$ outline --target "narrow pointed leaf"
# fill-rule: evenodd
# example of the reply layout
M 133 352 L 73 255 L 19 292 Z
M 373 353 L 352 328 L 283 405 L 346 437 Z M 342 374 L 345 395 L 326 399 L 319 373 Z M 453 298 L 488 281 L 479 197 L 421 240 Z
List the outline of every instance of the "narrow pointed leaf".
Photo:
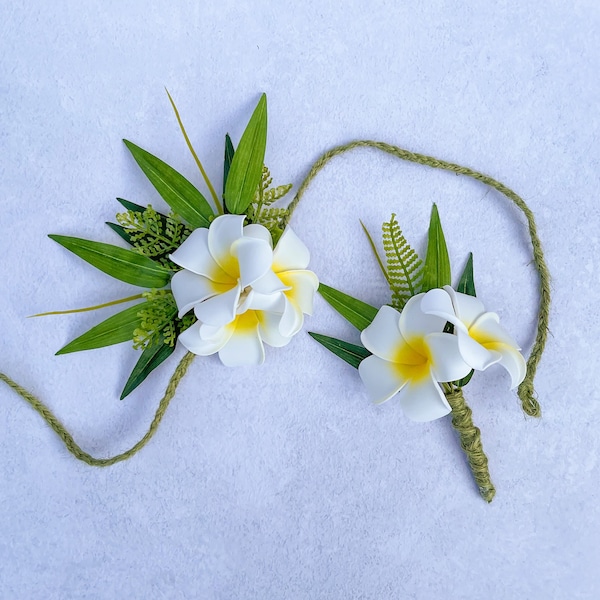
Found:
M 469 256 L 465 268 L 458 284 L 457 291 L 472 296 L 476 296 L 476 292 L 475 288 L 473 270 L 473 254 L 469 252 Z
M 226 134 L 225 141 L 224 167 L 223 178 L 223 194 L 225 194 L 225 190 L 228 177 L 232 161 L 234 156 L 235 150 L 229 134 Z
M 58 355 L 74 352 L 99 348 L 128 341 L 133 339 L 133 333 L 136 328 L 140 326 L 141 320 L 137 313 L 141 312 L 139 303 L 114 315 L 103 321 L 82 335 L 73 340 L 56 353 Z
M 144 212 L 146 209 L 146 207 L 139 205 L 121 198 L 117 198 L 117 201 L 128 210 L 130 210 L 134 212 Z
M 320 283 L 318 290 L 322 297 L 340 314 L 354 326 L 361 331 L 367 327 L 374 319 L 378 311 L 375 307 L 361 301 L 322 283 Z
M 446 285 L 451 285 L 451 273 L 450 264 L 447 247 L 437 207 L 434 203 L 432 210 L 429 229 L 427 253 L 423 269 L 422 292 L 426 292 L 435 288 L 440 288 Z
M 128 243 L 131 243 L 131 239 L 129 234 L 128 233 L 125 228 L 120 225 L 110 222 L 106 222 L 106 226 L 107 225 L 114 231 L 124 240 Z
M 100 270 L 115 278 L 133 285 L 149 288 L 162 288 L 169 282 L 170 272 L 157 264 L 149 258 L 142 255 L 137 252 L 108 244 L 73 237 L 57 235 L 49 235 L 50 238 Z
M 176 346 L 170 346 L 162 342 L 162 336 L 158 342 L 144 349 L 129 378 L 128 379 L 122 392 L 120 398 L 122 400 L 128 395 L 146 379 L 151 372 L 155 369 L 174 352 Z
M 230 213 L 237 214 L 243 214 L 251 202 L 261 179 L 266 147 L 267 129 L 267 104 L 266 95 L 263 93 L 241 138 L 232 160 L 225 187 L 225 202 Z
M 453 382 L 455 386 L 460 387 L 462 388 L 468 384 L 473 376 L 475 371 L 472 369 L 469 374 L 460 380 Z
M 345 361 L 352 366 L 358 368 L 363 359 L 371 355 L 371 354 L 368 350 L 361 346 L 355 345 L 335 338 L 311 332 L 308 334 L 334 354 Z
M 214 212 L 205 198 L 196 187 L 182 175 L 162 160 L 127 140 L 123 140 L 127 147 L 142 170 L 161 196 L 174 212 L 182 217 L 193 227 L 208 227 L 210 223 L 210 218 L 214 216 Z

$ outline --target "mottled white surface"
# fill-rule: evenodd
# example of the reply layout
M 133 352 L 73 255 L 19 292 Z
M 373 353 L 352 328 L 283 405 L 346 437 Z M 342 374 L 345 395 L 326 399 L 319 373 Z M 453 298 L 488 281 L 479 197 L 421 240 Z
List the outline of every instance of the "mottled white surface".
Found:
M 116 196 L 164 207 L 120 141 L 125 136 L 164 158 L 204 188 L 178 130 L 162 86 L 174 95 L 193 141 L 216 185 L 220 186 L 224 132 L 237 140 L 261 91 L 269 97 L 268 163 L 277 182 L 299 184 L 314 160 L 330 146 L 358 138 L 382 139 L 491 173 L 524 196 L 535 212 L 553 279 L 552 333 L 536 384 L 544 412 L 542 420 L 524 419 L 504 371 L 491 369 L 466 389 L 484 440 L 498 494 L 491 506 L 480 499 L 447 418 L 423 425 L 408 421 L 393 401 L 379 407 L 369 405 L 356 373 L 301 333 L 289 347 L 270 352 L 261 369 L 227 370 L 214 358 L 196 360 L 153 441 L 134 459 L 102 471 L 75 461 L 41 419 L 7 387 L 0 387 L 0 597 L 10 599 L 124 598 L 365 599 L 590 599 L 600 597 L 598 566 L 600 414 L 598 387 L 599 120 L 600 8 L 596 0 L 474 3 L 445 0 L 422 2 L 258 2 L 6 2 L 0 6 L 0 329 L 0 368 L 44 399 L 87 450 L 102 457 L 128 448 L 146 430 L 176 359 L 169 362 L 124 403 L 117 396 L 137 357 L 127 345 L 55 358 L 54 351 L 99 320 L 97 313 L 26 320 L 34 312 L 88 305 L 131 294 L 133 289 L 94 270 L 45 237 L 50 232 L 119 243 L 103 222 L 115 218 Z M 360 216 L 373 232 L 394 210 L 408 236 L 421 251 L 432 200 L 438 202 L 456 272 L 472 249 L 479 295 L 528 351 L 533 340 L 536 279 L 522 217 L 503 197 L 470 180 L 408 164 L 369 150 L 337 159 L 313 184 L 293 218 L 294 227 L 313 252 L 312 266 L 323 280 L 376 304 L 387 302 L 386 290 L 357 222 Z M 354 340 L 358 335 L 320 299 L 308 327 Z

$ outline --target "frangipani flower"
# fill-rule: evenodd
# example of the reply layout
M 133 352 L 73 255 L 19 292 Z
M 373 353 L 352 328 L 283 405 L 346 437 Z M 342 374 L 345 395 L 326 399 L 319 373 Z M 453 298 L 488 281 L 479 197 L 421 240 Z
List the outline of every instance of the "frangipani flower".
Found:
M 244 215 L 223 215 L 216 218 L 208 228 L 196 229 L 171 256 L 172 261 L 184 268 L 173 276 L 171 286 L 181 317 L 193 308 L 198 321 L 182 333 L 178 338 L 189 351 L 199 355 L 209 355 L 218 352 L 222 362 L 229 366 L 261 364 L 264 360 L 263 341 L 272 346 L 284 346 L 300 329 L 303 322 L 303 312 L 310 314 L 318 281 L 312 272 L 298 269 L 307 267 L 310 256 L 307 248 L 289 228 L 283 234 L 277 247 L 273 253 L 271 235 L 265 227 L 255 224 L 244 226 Z
M 448 320 L 421 311 L 421 302 L 427 294 L 418 294 L 408 301 L 401 313 L 389 306 L 382 306 L 373 321 L 361 334 L 361 342 L 373 355 L 366 358 L 359 364 L 359 373 L 372 400 L 377 403 L 383 403 L 399 392 L 399 402 L 408 417 L 416 421 L 427 421 L 437 419 L 452 411 L 438 382 L 454 381 L 466 376 L 472 369 L 463 359 L 459 351 L 457 336 L 442 332 Z
M 504 367 L 511 377 L 511 388 L 516 388 L 523 380 L 526 374 L 526 363 L 518 346 L 499 323 L 498 314 L 491 312 L 486 312 L 483 303 L 475 297 L 457 292 L 448 285 L 442 289 L 432 290 L 422 303 L 421 308 L 425 313 L 443 318 L 455 326 L 460 351 L 465 361 L 475 370 L 484 370 L 493 364 L 497 363 Z

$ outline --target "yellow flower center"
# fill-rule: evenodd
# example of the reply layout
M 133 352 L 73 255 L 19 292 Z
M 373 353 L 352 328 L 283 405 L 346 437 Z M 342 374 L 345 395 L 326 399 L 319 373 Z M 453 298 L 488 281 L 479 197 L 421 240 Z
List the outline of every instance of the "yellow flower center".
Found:
M 423 337 L 415 337 L 408 340 L 403 340 L 398 346 L 392 361 L 394 367 L 401 378 L 407 381 L 418 383 L 426 379 L 430 374 L 433 362 L 429 348 Z

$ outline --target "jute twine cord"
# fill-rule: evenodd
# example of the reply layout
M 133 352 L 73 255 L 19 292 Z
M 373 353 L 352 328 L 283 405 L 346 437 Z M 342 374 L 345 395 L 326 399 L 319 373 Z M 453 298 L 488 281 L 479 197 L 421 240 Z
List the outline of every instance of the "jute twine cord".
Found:
M 164 395 L 160 402 L 149 428 L 143 437 L 133 446 L 124 452 L 108 458 L 96 458 L 87 453 L 78 445 L 65 427 L 49 408 L 37 398 L 5 374 L 0 373 L 0 380 L 2 380 L 33 407 L 63 441 L 69 452 L 78 459 L 91 466 L 104 467 L 126 460 L 134 455 L 146 445 L 156 432 L 169 405 L 176 392 L 179 384 L 196 355 L 188 352 L 179 363 L 170 379 Z
M 550 275 L 545 260 L 533 213 L 522 198 L 503 184 L 489 176 L 469 168 L 422 154 L 412 152 L 383 142 L 368 140 L 359 140 L 335 147 L 323 154 L 313 165 L 289 206 L 288 222 L 306 190 L 319 172 L 335 157 L 357 148 L 374 148 L 404 160 L 470 177 L 483 183 L 498 191 L 514 203 L 522 212 L 527 220 L 532 246 L 534 262 L 539 275 L 540 291 L 536 338 L 527 362 L 527 375 L 517 390 L 523 410 L 528 416 L 541 417 L 541 408 L 535 396 L 534 378 L 547 341 L 550 305 Z
M 473 424 L 472 413 L 464 398 L 462 388 L 453 388 L 445 393 L 447 399 L 452 409 L 451 416 L 453 426 L 459 435 L 461 447 L 465 453 L 481 496 L 489 503 L 493 500 L 496 491 L 490 477 L 488 466 L 488 460 L 483 450 L 480 433 L 480 429 Z

